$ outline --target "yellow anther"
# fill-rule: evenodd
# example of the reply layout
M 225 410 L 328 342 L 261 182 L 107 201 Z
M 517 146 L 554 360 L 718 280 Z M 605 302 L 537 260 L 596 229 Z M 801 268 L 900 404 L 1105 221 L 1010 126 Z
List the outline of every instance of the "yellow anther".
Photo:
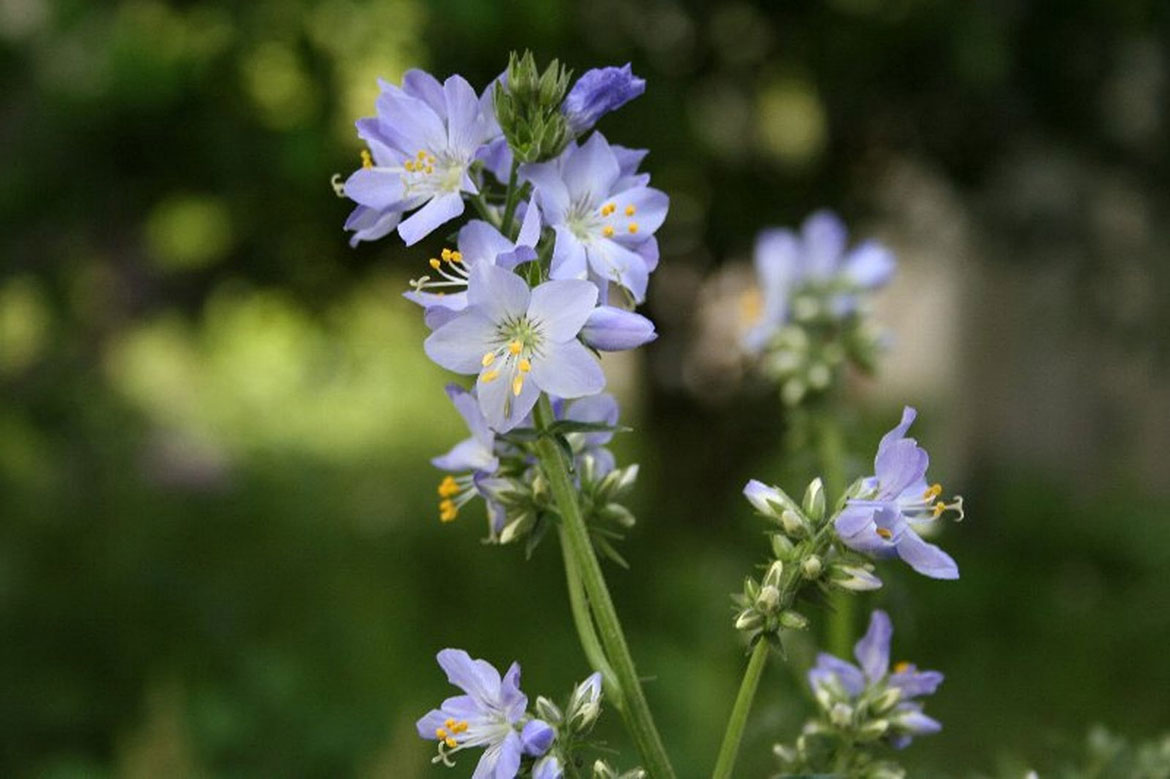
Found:
M 888 529 L 884 528 L 877 528 L 876 532 L 881 538 L 885 540 L 889 540 L 892 536 L 892 532 Z
M 421 161 L 426 159 L 428 157 L 428 153 L 424 150 L 419 150 L 417 153 L 417 159 Z
M 943 491 L 942 485 L 937 483 L 927 488 L 923 495 L 923 499 L 928 501 L 938 497 Z
M 452 500 L 445 499 L 439 502 L 439 517 L 441 521 L 445 523 L 450 522 L 457 518 L 458 512 L 458 508 Z
M 909 670 L 910 670 L 911 664 L 905 661 L 900 661 L 893 666 L 894 673 L 904 673 Z
M 432 258 L 429 260 L 429 264 L 433 269 L 438 270 L 442 266 L 439 260 L 435 258 Z
M 434 169 L 433 165 L 428 165 L 425 170 L 425 172 L 429 175 L 434 173 Z
M 409 172 L 414 172 L 416 168 L 414 162 L 411 160 L 407 160 L 404 164 L 405 170 Z
M 372 159 L 371 154 L 367 149 L 362 149 L 360 153 L 362 162 L 362 167 L 367 169 L 374 167 L 374 163 Z
M 631 204 L 626 207 L 624 213 L 628 217 L 635 215 L 636 211 L 636 207 Z
M 499 372 L 498 370 L 492 370 L 486 372 L 482 374 L 481 378 L 482 382 L 486 384 L 491 382 L 498 378 Z
M 512 383 L 513 396 L 519 396 L 523 390 L 524 380 L 523 374 L 522 374 L 515 377 Z
M 453 732 L 457 733 L 461 733 L 467 731 L 469 726 L 468 721 L 460 721 L 456 722 L 452 728 Z
M 442 249 L 440 256 L 442 260 L 449 262 L 452 254 L 451 250 L 447 248 Z
M 459 492 L 459 486 L 453 477 L 448 474 L 440 483 L 438 487 L 438 495 L 443 498 L 449 498 Z
M 616 209 L 616 205 L 612 202 L 606 204 L 602 206 L 601 211 L 601 216 L 607 216 L 613 213 Z
M 435 732 L 435 737 L 440 740 L 445 740 L 448 736 L 448 731 L 443 728 L 437 728 Z M 450 723 L 450 720 L 447 721 Z
M 934 504 L 933 511 L 933 518 L 939 518 L 943 513 L 947 507 L 943 502 L 940 501 Z
M 452 251 L 450 255 L 449 261 L 453 263 L 461 263 L 463 260 L 461 252 L 457 251 Z
M 508 346 L 508 351 L 513 355 L 517 355 L 521 353 L 523 349 L 523 345 L 518 341 L 514 341 L 510 342 Z
M 614 236 L 614 228 L 610 225 L 605 225 L 602 230 L 603 236 L 608 238 Z
M 488 352 L 483 355 L 481 362 L 483 367 L 488 367 L 494 362 L 496 355 L 494 352 Z
M 457 745 L 457 741 L 452 737 L 447 737 L 444 742 L 448 748 L 454 749 Z
M 629 222 L 628 229 L 629 233 L 633 234 L 637 233 L 639 229 L 639 225 L 635 222 Z
M 446 728 L 450 729 L 454 729 L 456 722 L 453 718 L 447 718 L 444 723 Z
M 518 369 L 523 373 L 528 373 L 531 369 L 531 365 L 530 361 L 526 358 L 521 358 L 518 363 Z

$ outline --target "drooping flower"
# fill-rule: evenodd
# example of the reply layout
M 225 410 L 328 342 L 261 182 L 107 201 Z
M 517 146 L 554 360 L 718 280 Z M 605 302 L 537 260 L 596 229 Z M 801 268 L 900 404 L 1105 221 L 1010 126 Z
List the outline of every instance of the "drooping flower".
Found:
M 913 699 L 934 693 L 943 680 L 943 674 L 936 671 L 919 671 L 914 665 L 902 662 L 890 669 L 889 665 L 892 625 L 885 611 L 874 610 L 867 632 L 855 646 L 854 654 L 859 666 L 826 653 L 818 653 L 816 665 L 808 672 L 808 681 L 820 705 L 827 711 L 869 712 L 869 716 L 881 718 L 889 724 L 884 736 L 896 749 L 906 746 L 914 736 L 939 732 L 942 724 L 922 712 L 922 703 Z
M 646 179 L 622 167 L 633 159 L 628 150 L 619 155 L 600 133 L 595 133 L 582 146 L 570 145 L 557 160 L 521 166 L 521 176 L 534 185 L 534 198 L 539 204 L 546 224 L 553 227 L 556 237 L 549 275 L 555 279 L 594 279 L 602 289 L 612 281 L 627 289 L 638 303 L 644 299 L 650 273 L 657 266 L 658 250 L 653 235 L 665 219 L 669 201 L 665 194 L 646 185 Z
M 541 221 L 538 207 L 532 206 L 526 211 L 517 239 L 513 242 L 491 225 L 481 220 L 470 220 L 459 232 L 456 243 L 456 250 L 444 249 L 438 258 L 430 258 L 429 263 L 437 278 L 427 275 L 411 281 L 412 290 L 403 293 L 406 298 L 427 308 L 438 307 L 458 312 L 467 306 L 466 289 L 471 270 L 478 263 L 492 264 L 510 270 L 522 263 L 536 259 L 535 247 L 540 237 Z
M 818 296 L 827 300 L 828 313 L 837 316 L 848 314 L 857 306 L 858 293 L 884 286 L 892 276 L 896 266 L 893 254 L 875 241 L 866 241 L 849 250 L 847 246 L 847 230 L 839 217 L 828 211 L 817 211 L 805 220 L 799 234 L 787 229 L 775 228 L 762 231 L 757 238 L 753 256 L 759 285 L 743 301 L 746 329 L 743 339 L 744 346 L 751 352 L 758 352 L 792 316 L 795 301 L 801 290 L 814 292 L 802 303 L 813 307 Z
M 646 81 L 633 75 L 630 64 L 619 67 L 609 67 L 590 69 L 579 78 L 565 98 L 561 109 L 567 120 L 572 133 L 577 137 L 592 128 L 602 116 L 620 107 L 644 93 Z
M 487 661 L 472 658 L 464 650 L 444 649 L 437 654 L 438 662 L 452 684 L 462 689 L 465 694 L 445 699 L 442 704 L 419 719 L 416 725 L 420 738 L 437 741 L 440 759 L 447 765 L 452 765 L 451 756 L 464 749 L 481 747 L 485 749 L 475 770 L 474 779 L 513 779 L 518 773 L 523 755 L 538 757 L 548 750 L 555 733 L 548 724 L 536 719 L 526 720 L 527 698 L 519 688 L 520 667 L 514 662 L 503 676 Z
M 442 224 L 464 213 L 463 193 L 478 195 L 478 189 L 468 172 L 480 148 L 501 132 L 492 112 L 490 88 L 481 98 L 461 76 L 452 76 L 442 84 L 425 72 L 413 69 L 405 74 L 401 88 L 381 81 L 382 92 L 376 103 L 377 116 L 357 121 L 358 136 L 368 144 L 369 151 L 363 155 L 363 165 L 344 184 L 344 194 L 359 204 L 347 223 L 346 229 L 355 230 L 354 242 L 384 236 L 405 213 L 420 209 L 395 225 L 407 246 L 416 243 Z
M 433 332 L 423 345 L 428 356 L 441 366 L 461 374 L 478 374 L 476 393 L 482 411 L 491 429 L 504 433 L 519 424 L 532 409 L 542 391 L 567 399 L 596 394 L 604 387 L 605 379 L 597 359 L 576 339 L 597 301 L 597 289 L 592 283 L 576 280 L 548 281 L 531 290 L 521 277 L 495 265 L 480 263 L 470 273 L 466 308 Z
M 955 561 L 938 547 L 923 540 L 916 531 L 916 527 L 924 527 L 950 512 L 962 519 L 962 497 L 957 497 L 949 503 L 939 499 L 942 491 L 940 484 L 928 485 L 925 477 L 930 457 L 913 439 L 904 436 L 916 417 L 916 410 L 906 406 L 899 424 L 881 438 L 874 464 L 876 474 L 863 481 L 861 494 L 850 498 L 835 522 L 836 532 L 845 544 L 854 550 L 877 557 L 899 557 L 920 573 L 937 579 L 957 579 L 959 574 Z

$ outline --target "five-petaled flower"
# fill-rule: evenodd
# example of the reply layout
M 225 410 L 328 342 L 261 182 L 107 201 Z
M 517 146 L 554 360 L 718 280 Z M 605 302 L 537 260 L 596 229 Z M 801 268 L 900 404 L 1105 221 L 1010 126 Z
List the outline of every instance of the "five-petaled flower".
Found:
M 936 671 L 919 671 L 913 664 L 899 662 L 890 670 L 889 663 L 892 625 L 885 611 L 874 610 L 865 636 L 855 645 L 854 655 L 860 667 L 827 653 L 818 653 L 816 665 L 808 672 L 808 681 L 820 704 L 829 711 L 843 703 L 853 710 L 865 709 L 882 717 L 889 723 L 886 737 L 894 748 L 901 748 L 909 744 L 913 736 L 935 733 L 942 729 L 939 722 L 923 713 L 921 703 L 912 699 L 934 693 L 943 680 L 943 674 Z M 859 706 L 863 699 L 868 706 Z
M 538 757 L 547 752 L 555 737 L 554 728 L 539 719 L 526 719 L 527 697 L 519 688 L 520 670 L 518 663 L 513 663 L 502 677 L 494 666 L 482 659 L 473 659 L 464 650 L 444 649 L 437 654 L 437 660 L 451 684 L 463 689 L 465 694 L 445 699 L 440 707 L 429 712 L 417 721 L 416 727 L 421 738 L 438 741 L 439 759 L 451 766 L 450 756 L 466 748 L 486 748 L 474 772 L 474 779 L 513 779 L 518 773 L 523 755 Z
M 570 145 L 557 160 L 521 166 L 521 176 L 534 185 L 534 198 L 539 205 L 546 224 L 553 227 L 556 235 L 550 270 L 553 279 L 594 279 L 604 295 L 608 283 L 614 282 L 627 289 L 638 303 L 644 299 L 650 274 L 658 263 L 658 249 L 654 234 L 664 221 L 670 201 L 663 192 L 646 186 L 648 177 L 633 172 L 642 154 L 610 146 L 601 133 L 594 133 L 582 146 Z
M 467 307 L 429 335 L 423 347 L 430 358 L 443 367 L 461 374 L 478 374 L 476 392 L 481 410 L 491 428 L 504 433 L 519 424 L 531 410 L 542 392 L 568 399 L 595 394 L 603 390 L 605 379 L 598 361 L 577 338 L 596 303 L 598 294 L 594 284 L 579 280 L 553 280 L 531 289 L 518 275 L 485 262 L 474 267 L 469 278 Z
M 952 511 L 962 519 L 962 497 L 957 497 L 950 503 L 939 500 L 943 488 L 937 484 L 928 486 L 925 476 L 930 457 L 913 439 L 904 436 L 916 416 L 915 408 L 905 407 L 900 423 L 881 439 L 875 461 L 875 474 L 862 482 L 860 494 L 849 499 L 845 508 L 834 521 L 837 534 L 849 548 L 877 557 L 899 557 L 920 573 L 936 579 L 956 579 L 959 575 L 955 561 L 938 547 L 923 540 L 915 530 Z
M 357 120 L 358 134 L 370 148 L 363 156 L 363 165 L 345 181 L 344 194 L 359 204 L 345 227 L 356 232 L 352 242 L 380 237 L 395 226 L 407 246 L 416 243 L 439 226 L 464 212 L 463 192 L 475 196 L 479 191 L 470 174 L 470 167 L 480 149 L 500 132 L 492 111 L 490 87 L 481 98 L 461 76 L 451 76 L 442 84 L 425 72 L 411 69 L 404 76 L 402 88 L 381 81 L 382 92 L 376 103 L 377 116 Z M 415 209 L 419 211 L 399 222 L 403 215 Z

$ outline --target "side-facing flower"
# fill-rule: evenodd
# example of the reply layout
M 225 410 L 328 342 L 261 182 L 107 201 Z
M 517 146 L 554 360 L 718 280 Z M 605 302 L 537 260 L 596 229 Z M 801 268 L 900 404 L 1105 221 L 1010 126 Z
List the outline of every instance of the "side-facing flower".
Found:
M 847 249 L 847 230 L 840 218 L 831 212 L 824 210 L 813 213 L 804 221 L 799 234 L 787 229 L 773 228 L 762 231 L 757 238 L 753 258 L 759 286 L 744 301 L 746 331 L 743 337 L 744 347 L 751 352 L 758 352 L 794 314 L 803 313 L 794 309 L 794 299 L 801 290 L 809 290 L 824 298 L 832 316 L 842 316 L 856 309 L 858 293 L 878 288 L 887 283 L 896 269 L 894 257 L 886 248 L 874 241 L 862 242 L 852 249 Z M 814 295 L 807 298 L 811 305 Z
M 581 333 L 581 338 L 588 346 L 601 351 L 623 351 L 639 347 L 656 339 L 657 335 L 653 322 L 640 314 L 612 306 L 602 305 L 592 311 Z
M 513 779 L 518 773 L 523 755 L 541 756 L 552 742 L 552 728 L 539 720 L 524 721 L 528 698 L 519 689 L 520 667 L 514 662 L 503 676 L 487 661 L 471 658 L 464 650 L 444 649 L 438 653 L 437 660 L 452 684 L 462 689 L 465 694 L 445 699 L 439 708 L 431 711 L 417 721 L 417 730 L 421 738 L 438 741 L 439 760 L 450 766 L 452 755 L 466 748 L 485 748 L 474 773 L 475 779 Z
M 534 248 L 540 239 L 541 223 L 539 209 L 533 205 L 527 209 L 516 241 L 511 241 L 492 225 L 481 220 L 471 220 L 459 231 L 455 250 L 443 249 L 438 258 L 430 258 L 429 263 L 437 278 L 427 275 L 411 281 L 412 290 L 403 293 L 404 297 L 429 309 L 435 307 L 458 311 L 467 306 L 466 288 L 472 268 L 481 263 L 492 264 L 510 270 L 522 263 L 536 259 L 537 255 Z
M 406 72 L 401 88 L 381 81 L 382 92 L 376 103 L 377 116 L 357 121 L 358 136 L 369 145 L 369 152 L 363 155 L 363 165 L 345 181 L 344 194 L 360 205 L 347 222 L 347 229 L 356 230 L 357 241 L 386 234 L 392 222 L 411 211 L 419 210 L 396 225 L 407 246 L 416 243 L 442 224 L 462 214 L 464 209 L 463 194 L 478 195 L 478 190 L 468 171 L 480 148 L 500 132 L 491 109 L 491 95 L 477 96 L 473 88 L 460 76 L 452 76 L 442 84 L 425 72 L 414 70 Z
M 866 732 L 879 732 L 896 748 L 907 746 L 913 736 L 939 732 L 942 724 L 922 712 L 922 703 L 913 699 L 934 693 L 943 680 L 943 675 L 936 671 L 919 671 L 910 663 L 897 663 L 891 671 L 889 664 L 892 627 L 889 617 L 884 611 L 874 610 L 866 633 L 853 649 L 858 666 L 826 653 L 819 653 L 815 667 L 808 672 L 808 681 L 819 704 L 828 712 L 849 712 L 850 716 L 843 721 Z M 865 712 L 867 723 L 854 718 L 853 712 Z
M 566 118 L 571 132 L 578 136 L 592 128 L 602 116 L 620 107 L 644 93 L 645 81 L 632 73 L 631 67 L 628 63 L 621 67 L 608 67 L 591 69 L 580 77 L 566 96 L 562 105 L 562 112 Z
M 962 518 L 962 497 L 956 497 L 950 504 L 940 500 L 942 485 L 928 485 L 925 476 L 929 462 L 928 454 L 905 434 L 916 417 L 916 410 L 906 406 L 899 424 L 881 438 L 874 464 L 876 474 L 862 482 L 862 493 L 849 499 L 845 508 L 835 520 L 836 532 L 847 547 L 877 557 L 899 557 L 920 573 L 937 579 L 957 579 L 959 574 L 955 561 L 938 547 L 923 540 L 915 530 L 951 512 Z
M 550 273 L 553 279 L 595 279 L 601 287 L 612 281 L 627 289 L 638 303 L 644 299 L 650 272 L 657 266 L 658 252 L 653 236 L 665 219 L 669 201 L 664 193 L 645 185 L 644 180 L 622 167 L 623 161 L 600 133 L 595 133 L 581 146 L 570 145 L 557 160 L 521 166 L 521 175 L 532 184 L 546 224 L 553 227 L 556 235 Z
M 482 412 L 491 428 L 502 433 L 514 428 L 532 409 L 542 391 L 564 398 L 575 398 L 595 394 L 604 387 L 605 378 L 597 359 L 576 339 L 597 301 L 597 288 L 589 282 L 576 280 L 548 281 L 531 290 L 521 277 L 502 268 L 484 263 L 476 266 L 469 277 L 467 307 L 435 330 L 423 345 L 429 357 L 443 367 L 461 374 L 478 374 L 476 392 Z
M 457 518 L 459 510 L 477 494 L 477 483 L 479 478 L 493 474 L 500 466 L 495 451 L 495 435 L 480 410 L 478 402 L 474 395 L 456 384 L 448 384 L 446 392 L 470 430 L 472 436 L 458 443 L 447 453 L 432 459 L 432 464 L 448 473 L 438 486 L 440 520 L 446 523 Z

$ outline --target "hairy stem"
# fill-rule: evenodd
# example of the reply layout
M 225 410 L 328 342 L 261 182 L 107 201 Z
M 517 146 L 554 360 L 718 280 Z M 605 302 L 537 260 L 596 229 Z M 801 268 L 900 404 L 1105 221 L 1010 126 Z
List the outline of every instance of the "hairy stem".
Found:
M 632 739 L 640 752 L 644 768 L 652 779 L 673 779 L 675 775 L 655 726 L 598 560 L 592 547 L 565 456 L 555 440 L 550 435 L 541 435 L 535 447 L 561 517 L 562 537 L 579 570 L 580 576 L 597 628 L 598 636 L 612 667 L 625 704 L 622 714 Z M 545 431 L 554 420 L 551 405 L 547 397 L 542 394 L 536 410 L 537 426 Z
M 757 642 L 751 654 L 728 724 L 713 773 L 713 779 L 729 779 L 732 774 L 746 723 L 770 649 L 767 638 L 761 637 Z
M 578 567 L 562 529 L 560 533 L 570 604 L 573 618 L 585 655 L 593 669 L 602 674 L 604 692 L 607 700 L 619 711 L 624 711 L 624 702 L 619 684 L 598 637 Z

